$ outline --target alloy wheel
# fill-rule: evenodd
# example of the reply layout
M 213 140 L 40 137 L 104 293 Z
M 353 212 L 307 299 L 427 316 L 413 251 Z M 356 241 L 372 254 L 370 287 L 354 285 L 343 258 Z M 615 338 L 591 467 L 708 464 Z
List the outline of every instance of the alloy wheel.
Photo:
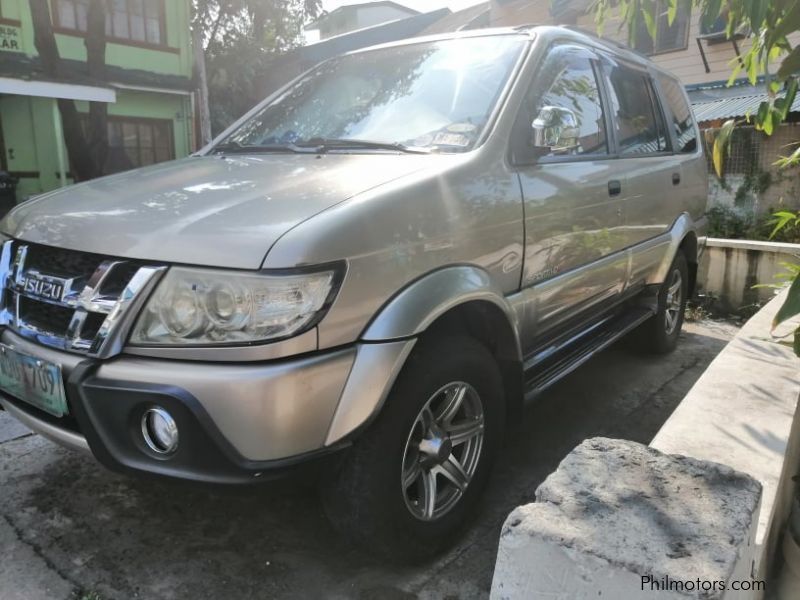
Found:
M 675 269 L 672 274 L 667 292 L 665 304 L 665 328 L 667 335 L 671 335 L 675 330 L 679 322 L 683 303 L 683 287 L 682 278 L 680 270 Z
M 424 521 L 436 520 L 448 512 L 459 502 L 476 471 L 480 461 L 484 437 L 484 414 L 482 402 L 475 388 L 467 383 L 459 381 L 444 385 L 430 397 L 417 416 L 409 434 L 403 456 L 401 476 L 401 484 L 406 506 L 415 517 Z

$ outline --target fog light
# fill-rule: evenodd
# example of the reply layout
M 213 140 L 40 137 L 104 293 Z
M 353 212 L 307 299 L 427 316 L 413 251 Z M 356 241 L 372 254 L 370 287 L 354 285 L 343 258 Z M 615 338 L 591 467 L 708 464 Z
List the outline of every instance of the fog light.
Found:
M 155 452 L 159 454 L 170 454 L 176 450 L 178 443 L 178 431 L 177 424 L 168 412 L 161 408 L 151 408 L 146 411 L 142 417 L 141 428 L 143 437 L 148 447 Z

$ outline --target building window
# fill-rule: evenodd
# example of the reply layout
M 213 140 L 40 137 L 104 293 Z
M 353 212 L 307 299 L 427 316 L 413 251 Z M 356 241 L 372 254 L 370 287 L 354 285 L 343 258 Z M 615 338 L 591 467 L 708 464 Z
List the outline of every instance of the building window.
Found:
M 645 24 L 644 19 L 640 16 L 637 26 L 634 47 L 640 53 L 651 55 L 686 49 L 688 45 L 689 24 L 691 9 L 691 0 L 678 0 L 677 13 L 671 26 L 668 17 L 669 4 L 668 0 L 655 0 L 656 29 L 657 33 L 655 42 L 651 37 Z
M 142 119 L 119 117 L 109 117 L 108 128 L 110 157 L 117 159 L 110 165 L 114 171 L 145 166 L 174 159 L 174 144 L 171 120 L 153 119 Z M 112 164 L 118 161 L 118 165 Z
M 106 174 L 110 174 L 128 170 L 174 159 L 174 142 L 172 121 L 168 119 L 157 119 L 113 116 L 109 116 L 107 125 L 109 149 L 107 161 L 104 170 Z M 88 125 L 88 116 L 83 115 L 82 123 L 85 132 Z
M 107 3 L 106 26 L 106 33 L 109 38 L 139 42 L 155 45 L 165 45 L 166 41 L 163 0 L 111 0 Z M 53 0 L 53 13 L 56 26 L 63 29 L 86 32 L 90 0 Z

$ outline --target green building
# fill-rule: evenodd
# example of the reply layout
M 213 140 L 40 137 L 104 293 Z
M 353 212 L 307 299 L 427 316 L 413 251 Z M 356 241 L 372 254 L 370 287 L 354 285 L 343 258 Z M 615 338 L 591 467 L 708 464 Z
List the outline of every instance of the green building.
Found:
M 107 81 L 95 81 L 88 78 L 84 40 L 89 0 L 50 0 L 50 10 L 57 44 L 67 75 L 57 82 L 45 76 L 34 44 L 34 33 L 28 0 L 0 0 L 0 168 L 18 178 L 17 201 L 72 182 L 57 103 L 58 97 L 75 100 L 79 112 L 88 112 L 88 101 L 108 102 L 109 156 L 117 157 L 112 170 L 121 170 L 185 156 L 195 149 L 193 62 L 190 27 L 190 0 L 108 0 L 106 62 Z

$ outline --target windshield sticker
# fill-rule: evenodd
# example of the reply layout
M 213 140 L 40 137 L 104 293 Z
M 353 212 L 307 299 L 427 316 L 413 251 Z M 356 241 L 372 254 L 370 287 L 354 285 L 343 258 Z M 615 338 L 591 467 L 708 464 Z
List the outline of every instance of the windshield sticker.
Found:
M 477 130 L 477 126 L 471 123 L 467 122 L 461 122 L 452 124 L 447 127 L 447 131 L 454 133 L 465 133 L 463 134 L 473 133 Z
M 469 146 L 470 140 L 467 136 L 457 133 L 440 132 L 434 137 L 433 144 L 436 145 L 463 147 Z

